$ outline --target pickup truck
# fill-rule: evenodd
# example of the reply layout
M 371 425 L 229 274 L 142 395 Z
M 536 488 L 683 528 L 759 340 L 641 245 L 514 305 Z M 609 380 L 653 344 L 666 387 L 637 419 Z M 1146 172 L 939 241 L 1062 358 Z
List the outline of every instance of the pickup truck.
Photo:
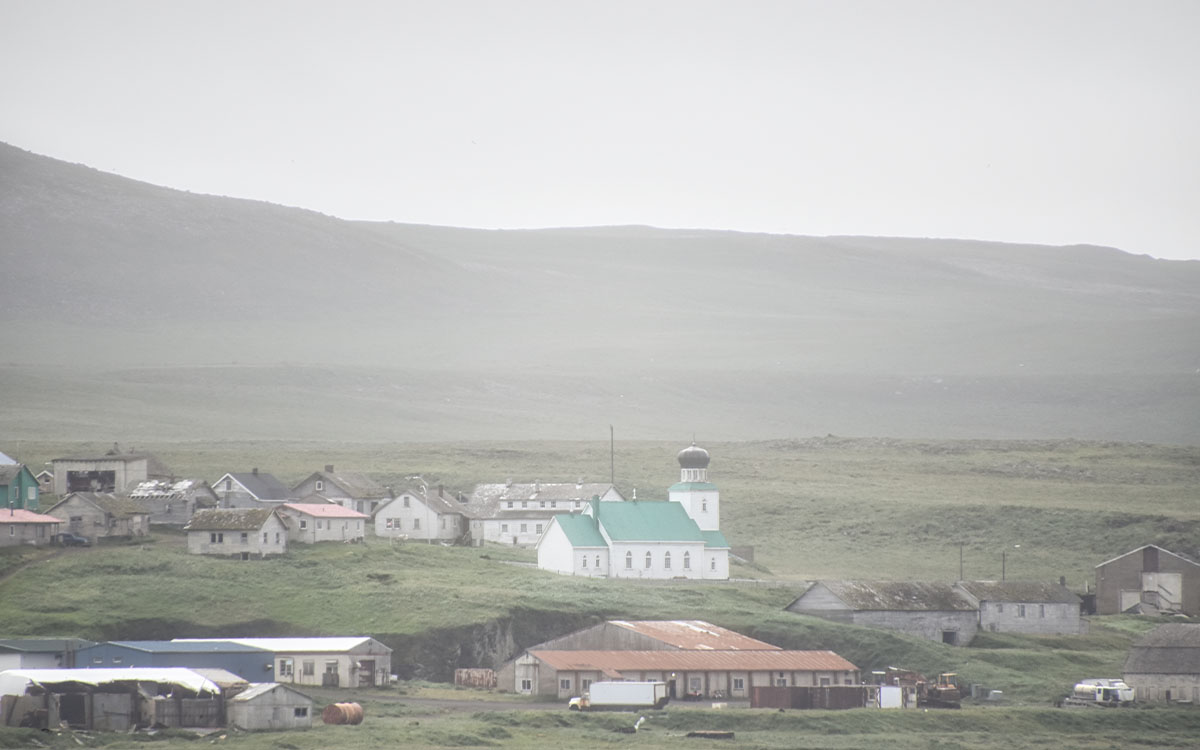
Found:
M 81 546 L 86 547 L 91 546 L 91 542 L 89 538 L 75 534 L 71 532 L 64 532 L 59 534 L 59 543 L 63 546 Z

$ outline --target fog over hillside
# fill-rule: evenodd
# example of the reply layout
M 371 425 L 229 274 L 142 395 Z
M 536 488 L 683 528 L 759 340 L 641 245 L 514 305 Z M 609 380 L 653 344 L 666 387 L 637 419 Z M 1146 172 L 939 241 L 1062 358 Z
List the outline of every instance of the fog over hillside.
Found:
M 6 270 L 3 310 L 3 421 L 11 429 L 107 437 L 124 428 L 158 436 L 329 437 L 344 439 L 594 438 L 614 422 L 629 437 L 676 437 L 697 432 L 719 439 L 845 434 L 945 437 L 1072 437 L 1200 443 L 1200 262 L 1157 260 L 1097 246 L 1050 247 L 950 240 L 787 236 L 629 227 L 492 231 L 350 221 L 264 203 L 190 194 L 140 183 L 0 145 L 0 239 Z M 316 404 L 323 410 L 321 433 L 301 416 Z

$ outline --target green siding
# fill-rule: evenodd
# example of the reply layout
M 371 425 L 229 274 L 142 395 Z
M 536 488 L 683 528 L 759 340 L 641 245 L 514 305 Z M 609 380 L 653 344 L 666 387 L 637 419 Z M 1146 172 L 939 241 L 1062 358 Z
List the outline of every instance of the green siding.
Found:
M 688 515 L 680 504 L 672 502 L 631 501 L 598 503 L 599 520 L 610 538 L 619 542 L 642 541 L 680 542 L 706 541 L 698 526 Z
M 40 487 L 35 477 L 25 465 L 4 466 L 0 473 L 0 502 L 4 508 L 24 509 L 34 511 L 39 510 L 39 501 Z M 33 488 L 33 500 L 27 500 L 29 488 Z

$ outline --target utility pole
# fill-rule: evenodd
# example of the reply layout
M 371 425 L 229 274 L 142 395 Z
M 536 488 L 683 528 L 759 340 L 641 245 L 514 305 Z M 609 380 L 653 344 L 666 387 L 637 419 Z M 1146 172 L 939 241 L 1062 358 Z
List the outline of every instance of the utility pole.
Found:
M 615 485 L 615 434 L 613 426 L 610 423 L 610 484 Z

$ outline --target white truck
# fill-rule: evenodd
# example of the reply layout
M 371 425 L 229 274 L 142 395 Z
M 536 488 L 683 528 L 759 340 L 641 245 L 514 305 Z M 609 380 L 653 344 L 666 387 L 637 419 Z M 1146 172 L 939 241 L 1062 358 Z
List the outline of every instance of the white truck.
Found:
M 666 683 L 658 681 L 614 681 L 612 682 L 594 682 L 590 684 L 588 691 L 581 696 L 571 698 L 569 702 L 569 710 L 620 710 L 661 709 L 669 700 Z
M 1061 701 L 1063 706 L 1072 707 L 1081 706 L 1114 707 L 1131 705 L 1135 700 L 1135 690 L 1119 679 L 1085 679 L 1075 685 L 1071 694 Z

